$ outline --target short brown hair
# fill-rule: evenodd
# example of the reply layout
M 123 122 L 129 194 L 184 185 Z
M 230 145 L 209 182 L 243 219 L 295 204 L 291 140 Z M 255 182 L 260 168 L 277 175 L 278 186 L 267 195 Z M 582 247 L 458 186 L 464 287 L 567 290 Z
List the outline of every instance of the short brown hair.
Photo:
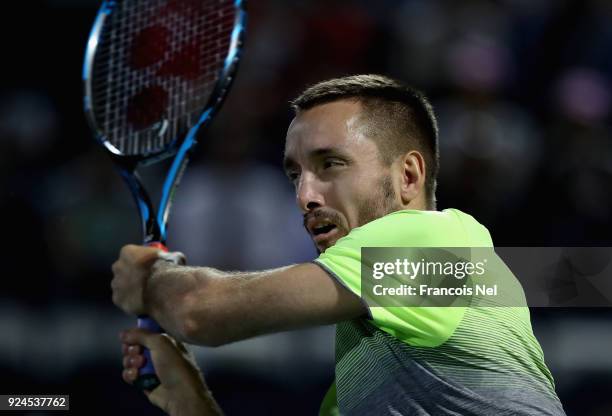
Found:
M 383 162 L 390 165 L 398 157 L 413 149 L 422 153 L 426 163 L 425 182 L 425 191 L 428 208 L 435 208 L 435 199 L 436 181 L 439 169 L 438 128 L 436 118 L 431 105 L 426 97 L 419 91 L 393 79 L 380 75 L 355 75 L 320 82 L 308 88 L 290 103 L 296 114 L 319 105 L 345 99 L 354 99 L 362 104 L 367 135 L 376 140 Z

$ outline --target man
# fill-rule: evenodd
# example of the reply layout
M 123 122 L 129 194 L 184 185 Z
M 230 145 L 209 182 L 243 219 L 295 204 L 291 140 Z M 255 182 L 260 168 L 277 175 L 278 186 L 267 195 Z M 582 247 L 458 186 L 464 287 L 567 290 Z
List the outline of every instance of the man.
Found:
M 285 151 L 285 169 L 296 190 L 297 202 L 304 215 L 304 224 L 321 255 L 313 262 L 260 272 L 228 274 L 211 268 L 176 266 L 160 260 L 158 250 L 136 246 L 125 246 L 113 268 L 113 301 L 127 313 L 150 315 L 177 340 L 204 345 L 220 345 L 266 333 L 337 322 L 336 351 L 336 381 L 322 403 L 321 414 L 390 415 L 564 415 L 539 345 L 532 332 L 527 308 L 459 308 L 369 307 L 360 297 L 361 247 L 492 247 L 490 233 L 470 216 L 457 210 L 435 211 L 435 190 L 438 167 L 437 124 L 430 104 L 422 94 L 391 79 L 375 75 L 360 75 L 325 81 L 309 88 L 294 101 L 295 117 L 288 129 Z M 159 390 L 164 386 L 168 360 L 182 368 L 192 368 L 179 355 L 170 338 L 135 330 L 125 333 L 125 381 L 132 382 L 143 359 L 134 343 L 150 346 L 163 383 L 149 398 L 172 414 L 185 401 L 197 402 L 211 414 L 218 411 L 200 378 L 190 375 L 188 392 Z

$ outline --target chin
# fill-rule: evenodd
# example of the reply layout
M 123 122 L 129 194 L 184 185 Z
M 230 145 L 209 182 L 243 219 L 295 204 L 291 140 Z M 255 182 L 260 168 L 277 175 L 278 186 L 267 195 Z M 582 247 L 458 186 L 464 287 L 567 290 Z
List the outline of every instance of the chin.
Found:
M 317 243 L 313 238 L 313 242 L 318 254 L 320 254 L 325 251 L 329 248 L 335 245 L 338 240 L 344 237 L 349 233 L 342 228 L 338 228 L 336 232 L 332 235 L 325 239 Z
M 325 251 L 336 243 L 339 238 L 336 239 L 319 245 L 316 245 L 317 250 L 319 254 Z

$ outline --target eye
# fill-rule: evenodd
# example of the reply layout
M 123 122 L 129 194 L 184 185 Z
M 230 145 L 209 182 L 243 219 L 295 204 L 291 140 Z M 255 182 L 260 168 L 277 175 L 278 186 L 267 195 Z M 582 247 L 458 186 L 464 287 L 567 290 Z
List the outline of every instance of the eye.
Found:
M 325 159 L 323 163 L 323 168 L 326 169 L 339 166 L 343 166 L 345 164 L 343 160 L 332 158 L 330 159 Z
M 295 171 L 288 171 L 287 174 L 287 176 L 292 183 L 295 184 L 299 179 L 299 172 Z

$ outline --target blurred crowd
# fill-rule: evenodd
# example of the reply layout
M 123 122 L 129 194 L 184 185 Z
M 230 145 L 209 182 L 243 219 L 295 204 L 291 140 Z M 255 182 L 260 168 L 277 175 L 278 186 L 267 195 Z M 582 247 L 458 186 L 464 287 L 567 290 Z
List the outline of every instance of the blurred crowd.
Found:
M 282 174 L 281 163 L 285 132 L 292 116 L 287 103 L 306 86 L 326 78 L 358 73 L 383 73 L 414 85 L 430 96 L 440 122 L 441 167 L 437 208 L 455 207 L 471 214 L 488 227 L 497 246 L 612 246 L 612 2 L 608 0 L 387 0 L 374 2 L 363 0 L 260 0 L 250 2 L 246 52 L 235 84 L 214 125 L 206 131 L 200 148 L 178 191 L 169 228 L 169 247 L 185 252 L 191 263 L 236 270 L 266 268 L 313 259 L 316 254 L 301 224 L 291 187 Z M 31 1 L 3 13 L 0 31 L 7 64 L 3 66 L 0 93 L 0 205 L 4 221 L 5 271 L 0 299 L 0 370 L 3 391 L 70 393 L 75 407 L 109 395 L 125 398 L 124 408 L 148 412 L 145 401 L 133 400 L 134 393 L 120 383 L 117 332 L 132 322 L 112 308 L 109 289 L 110 267 L 121 245 L 141 239 L 137 214 L 130 195 L 107 158 L 94 142 L 83 115 L 80 67 L 87 38 L 98 2 Z M 325 328 L 263 338 L 215 350 L 198 350 L 198 356 L 210 373 L 210 384 L 229 414 L 285 414 L 290 403 L 300 403 L 294 414 L 313 414 L 333 374 L 333 328 Z M 542 344 L 568 415 L 612 415 L 612 359 L 607 352 L 612 344 L 611 310 L 532 310 L 535 332 Z M 145 182 L 158 185 L 164 168 L 153 168 L 146 173 Z M 100 415 L 112 410 L 116 403 L 99 405 Z

